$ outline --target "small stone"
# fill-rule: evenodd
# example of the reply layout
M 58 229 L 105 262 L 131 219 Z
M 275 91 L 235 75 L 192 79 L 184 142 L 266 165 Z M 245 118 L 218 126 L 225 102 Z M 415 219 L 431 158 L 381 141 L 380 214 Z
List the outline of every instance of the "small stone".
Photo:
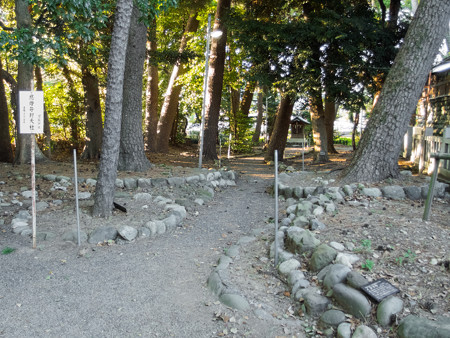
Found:
M 341 307 L 346 311 L 358 318 L 362 319 L 368 315 L 371 310 L 371 306 L 367 299 L 361 292 L 346 285 L 341 283 L 339 283 L 333 286 L 333 296 Z
M 379 324 L 385 327 L 391 325 L 393 316 L 395 315 L 403 310 L 403 302 L 399 297 L 392 296 L 385 299 L 378 305 L 377 310 L 377 320 Z
M 89 192 L 79 192 L 78 195 L 79 200 L 83 200 L 91 198 L 91 193 Z
M 360 260 L 360 258 L 358 255 L 347 253 L 343 253 L 341 252 L 337 254 L 335 261 L 336 264 L 340 264 L 345 265 L 351 268 L 353 264 Z
M 375 332 L 369 327 L 365 325 L 359 325 L 355 330 L 355 331 L 352 336 L 352 338 L 377 338 L 377 336 Z
M 120 227 L 118 231 L 119 235 L 124 239 L 128 241 L 132 241 L 133 240 L 137 237 L 138 233 L 138 230 L 130 226 L 124 225 Z
M 330 301 L 328 298 L 318 294 L 316 293 L 310 292 L 304 295 L 304 302 L 308 315 L 315 316 L 317 316 L 327 310 L 329 303 L 330 305 Z
M 351 324 L 346 322 L 344 322 L 339 325 L 337 329 L 337 338 L 351 338 Z
M 323 284 L 327 290 L 331 290 L 336 284 L 341 283 L 346 280 L 347 274 L 351 271 L 350 268 L 344 265 L 340 264 L 333 264 L 328 271 L 325 276 L 323 280 Z
M 397 334 L 399 338 L 423 338 L 450 337 L 450 324 L 448 318 L 442 317 L 436 318 L 436 320 L 431 320 L 413 315 L 409 315 L 401 321 L 398 327 Z
M 344 251 L 345 249 L 344 245 L 340 244 L 342 243 L 334 242 L 335 241 L 329 243 L 330 248 L 331 247 L 338 251 Z
M 328 310 L 321 315 L 319 321 L 319 327 L 324 328 L 333 327 L 337 327 L 340 323 L 344 322 L 346 318 L 344 312 L 337 310 Z
M 358 272 L 356 271 L 352 271 L 347 274 L 346 281 L 348 285 L 358 290 L 362 287 L 368 284 L 369 282 L 365 277 Z
M 247 300 L 243 297 L 239 295 L 235 294 L 223 294 L 219 296 L 219 300 L 224 304 L 234 309 L 246 311 L 250 309 L 250 306 Z
M 310 260 L 310 268 L 312 271 L 316 271 L 320 270 L 331 263 L 336 256 L 337 254 L 336 250 L 325 244 L 320 244 L 315 250 Z
M 300 268 L 301 264 L 298 260 L 294 259 L 290 259 L 280 264 L 278 268 L 280 274 L 287 276 L 290 272 L 299 268 Z

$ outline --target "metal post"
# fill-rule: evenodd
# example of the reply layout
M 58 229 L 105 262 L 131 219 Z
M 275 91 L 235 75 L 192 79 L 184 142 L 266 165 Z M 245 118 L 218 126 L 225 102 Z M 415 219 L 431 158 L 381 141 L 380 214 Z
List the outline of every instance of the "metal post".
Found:
M 278 152 L 276 149 L 274 153 L 275 169 L 275 215 L 274 219 L 275 225 L 275 252 L 274 256 L 275 268 L 277 267 L 278 263 Z
M 75 183 L 74 181 L 75 187 L 76 206 L 77 226 L 77 233 L 78 240 L 77 242 L 79 247 L 81 245 L 80 232 L 80 225 L 79 210 L 79 206 L 78 187 L 77 166 L 77 160 L 76 149 L 73 149 L 74 163 L 74 171 Z
M 205 68 L 204 78 L 203 93 L 203 99 L 202 108 L 201 121 L 200 138 L 199 161 L 199 169 L 203 168 L 202 167 L 203 148 L 204 142 L 204 134 L 205 116 L 206 104 L 208 84 L 209 59 L 210 53 L 210 49 L 211 27 L 211 14 L 209 14 L 208 17 L 207 35 L 206 39 L 207 43 L 206 47 Z
M 31 134 L 30 136 L 31 146 L 31 175 L 32 197 L 32 249 L 36 249 L 37 245 L 36 244 L 36 193 L 35 172 L 35 134 Z
M 221 135 L 219 132 L 219 168 L 221 168 L 221 151 L 222 147 L 221 140 Z
M 427 198 L 425 204 L 425 208 L 423 216 L 423 220 L 428 221 L 429 219 L 432 202 L 434 195 L 434 190 L 437 179 L 440 159 L 444 159 L 446 160 L 450 159 L 450 154 L 443 154 L 431 153 L 430 157 L 435 159 L 435 165 L 431 179 L 430 184 L 428 191 Z
M 302 155 L 302 171 L 305 171 L 304 159 L 305 149 L 305 138 L 303 134 L 303 140 Z
M 227 158 L 230 159 L 231 155 L 231 146 L 232 136 L 231 131 L 230 129 L 229 137 L 228 150 L 227 154 Z

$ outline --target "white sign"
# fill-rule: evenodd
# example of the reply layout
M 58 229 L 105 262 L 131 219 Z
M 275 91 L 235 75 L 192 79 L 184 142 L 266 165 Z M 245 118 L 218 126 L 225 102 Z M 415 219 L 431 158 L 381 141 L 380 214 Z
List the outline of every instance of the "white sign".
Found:
M 30 134 L 43 133 L 44 109 L 44 99 L 42 91 L 19 91 L 19 103 L 20 107 L 19 111 L 20 117 L 20 134 Z

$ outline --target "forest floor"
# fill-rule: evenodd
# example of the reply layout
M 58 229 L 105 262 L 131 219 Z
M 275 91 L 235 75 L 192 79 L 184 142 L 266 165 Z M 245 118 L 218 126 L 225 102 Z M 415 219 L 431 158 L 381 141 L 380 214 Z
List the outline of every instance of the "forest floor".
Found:
M 4 222 L 0 227 L 0 250 L 14 249 L 13 253 L 0 255 L 0 336 L 49 336 L 92 336 L 199 337 L 236 336 L 263 337 L 320 335 L 320 331 L 314 328 L 315 322 L 302 313 L 300 304 L 289 297 L 285 283 L 277 274 L 268 256 L 271 235 L 264 235 L 247 245 L 230 267 L 230 282 L 247 298 L 253 309 L 264 309 L 271 318 L 260 317 L 253 311 L 236 311 L 223 306 L 206 288 L 206 280 L 223 251 L 246 235 L 271 228 L 274 211 L 273 197 L 267 193 L 273 183 L 273 166 L 264 164 L 260 152 L 250 156 L 224 159 L 222 164 L 238 173 L 237 185 L 218 192 L 209 204 L 191 208 L 183 226 L 174 231 L 152 239 L 140 239 L 128 245 L 85 246 L 83 256 L 74 244 L 58 241 L 38 243 L 38 250 L 31 249 L 31 239 L 11 233 L 10 223 L 15 214 L 26 206 L 2 207 L 0 217 Z M 373 261 L 371 270 L 361 269 L 361 261 L 353 266 L 371 280 L 384 278 L 399 288 L 406 307 L 399 319 L 411 313 L 430 318 L 450 316 L 449 267 L 450 201 L 440 199 L 434 200 L 430 221 L 422 222 L 423 201 L 372 199 L 367 207 L 355 207 L 345 204 L 339 205 L 337 214 L 323 216 L 321 220 L 327 227 L 315 235 L 324 243 L 332 241 L 341 243 L 352 242 L 358 247 L 363 262 Z M 39 200 L 63 199 L 63 206 L 52 205 L 37 216 L 38 227 L 59 234 L 75 226 L 72 191 L 51 191 L 51 182 L 38 180 Z M 182 149 L 172 149 L 170 154 L 149 156 L 154 168 L 138 177 L 189 176 L 197 171 L 198 158 L 189 147 Z M 88 229 L 103 225 L 135 225 L 145 223 L 151 215 L 159 212 L 150 205 L 133 205 L 131 197 L 123 196 L 123 203 L 128 203 L 129 211 L 126 216 L 118 212 L 108 219 L 94 219 L 88 215 L 89 203 L 82 205 L 81 221 Z M 13 166 L 1 163 L 0 168 L 0 192 L 9 197 L 29 186 L 29 166 Z M 310 180 L 301 182 L 302 186 L 313 186 L 317 175 L 326 178 L 326 170 L 335 178 L 337 172 L 348 164 L 351 154 L 347 147 L 338 147 L 339 154 L 333 156 L 327 165 L 313 165 L 311 155 L 305 154 L 305 170 L 311 172 Z M 70 157 L 58 156 L 59 161 L 36 165 L 36 172 L 73 177 L 73 165 Z M 296 170 L 302 170 L 302 158 L 300 149 L 288 148 L 284 163 Z M 379 183 L 375 185 L 423 185 L 428 182 L 424 177 L 413 176 Z M 78 177 L 96 178 L 97 162 L 78 161 Z M 393 337 L 394 331 L 378 328 L 378 337 Z M 119 177 L 138 176 L 134 173 L 119 173 Z M 373 315 L 365 324 L 376 326 Z M 92 188 L 81 186 L 79 190 L 93 192 Z M 284 206 L 282 202 L 279 217 L 284 217 Z M 307 257 L 302 257 L 306 276 Z M 410 163 L 402 162 L 403 169 Z M 357 321 L 350 317 L 351 322 L 356 325 Z

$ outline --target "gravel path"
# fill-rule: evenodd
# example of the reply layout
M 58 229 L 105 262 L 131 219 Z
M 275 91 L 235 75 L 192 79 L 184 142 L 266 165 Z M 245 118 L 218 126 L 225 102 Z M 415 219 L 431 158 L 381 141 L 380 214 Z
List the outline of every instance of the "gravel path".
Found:
M 12 254 L 0 256 L 0 336 L 9 337 L 172 337 L 200 337 L 233 336 L 267 337 L 293 332 L 292 327 L 299 326 L 299 322 L 279 315 L 289 307 L 289 297 L 275 297 L 266 308 L 281 307 L 278 317 L 260 319 L 255 314 L 254 308 L 258 306 L 258 298 L 267 292 L 263 284 L 253 290 L 254 295 L 248 295 L 252 309 L 246 313 L 232 310 L 219 303 L 206 287 L 207 278 L 225 248 L 235 243 L 242 236 L 257 228 L 265 226 L 269 216 L 273 216 L 273 198 L 264 193 L 270 182 L 269 168 L 258 159 L 247 160 L 243 159 L 231 166 L 242 175 L 236 187 L 227 189 L 217 195 L 208 205 L 202 206 L 197 216 L 190 215 L 184 222 L 184 227 L 153 239 L 144 239 L 128 245 L 117 245 L 89 248 L 83 256 L 78 256 L 78 248 L 67 243 L 32 251 L 28 241 L 17 236 L 15 246 L 17 250 Z M 248 271 L 244 270 L 236 281 L 244 282 Z M 273 280 L 270 284 L 282 289 L 283 285 Z

